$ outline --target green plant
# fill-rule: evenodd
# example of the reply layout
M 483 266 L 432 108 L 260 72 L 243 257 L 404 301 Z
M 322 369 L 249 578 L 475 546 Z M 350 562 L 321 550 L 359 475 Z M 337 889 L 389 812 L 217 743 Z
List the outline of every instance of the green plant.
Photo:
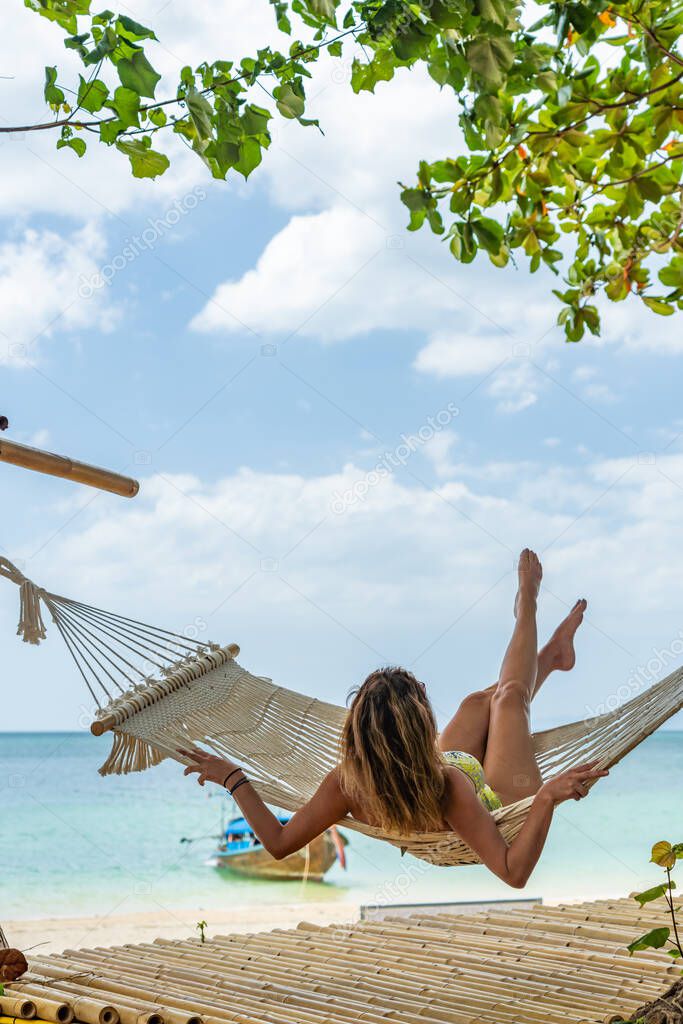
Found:
M 44 96 L 52 115 L 48 122 L 0 127 L 0 133 L 57 130 L 59 146 L 83 157 L 90 137 L 128 157 L 135 177 L 157 177 L 170 166 L 162 147 L 165 132 L 177 133 L 218 179 L 235 170 L 246 178 L 259 164 L 271 141 L 269 123 L 276 114 L 305 126 L 318 124 L 306 114 L 309 67 L 324 52 L 339 59 L 352 41 L 351 89 L 372 92 L 404 69 L 422 65 L 438 87 L 453 93 L 463 140 L 446 140 L 451 153 L 434 162 L 420 161 L 416 183 L 400 187 L 413 232 L 425 225 L 447 242 L 454 259 L 466 264 L 483 254 L 498 268 L 524 260 L 532 273 L 544 266 L 563 277 L 564 284 L 553 292 L 564 305 L 557 318 L 570 342 L 600 331 L 600 314 L 593 298 L 600 293 L 613 302 L 638 301 L 662 316 L 683 308 L 683 73 L 681 0 L 543 0 L 525 5 L 518 0 L 269 0 L 284 36 L 301 29 L 307 41 L 295 38 L 282 50 L 265 47 L 236 61 L 221 60 L 183 67 L 174 95 L 156 98 L 159 77 L 145 52 L 156 33 L 127 16 L 107 10 L 92 15 L 89 0 L 24 0 L 25 5 L 66 32 L 65 46 L 81 58 L 84 73 L 67 87 L 54 65 L 45 68 Z M 421 113 L 406 110 L 406 128 Z
M 206 920 L 201 921 L 197 922 L 196 927 L 200 934 L 200 941 L 202 945 L 206 942 L 205 931 L 208 926 Z
M 652 849 L 651 861 L 664 869 L 666 873 L 666 881 L 634 896 L 642 908 L 647 903 L 664 898 L 672 921 L 672 927 L 661 926 L 651 930 L 629 944 L 628 949 L 632 956 L 635 951 L 650 948 L 660 949 L 668 944 L 671 948 L 665 951 L 674 959 L 683 959 L 683 948 L 681 944 L 682 923 L 678 917 L 682 908 L 674 905 L 673 891 L 677 885 L 672 877 L 672 870 L 679 859 L 683 858 L 683 843 L 672 844 L 666 841 L 662 841 L 655 844 Z

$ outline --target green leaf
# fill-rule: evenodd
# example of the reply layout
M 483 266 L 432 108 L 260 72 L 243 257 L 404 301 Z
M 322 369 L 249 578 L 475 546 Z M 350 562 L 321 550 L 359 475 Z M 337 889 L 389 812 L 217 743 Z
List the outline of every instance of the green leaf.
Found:
M 293 119 L 300 117 L 304 113 L 305 107 L 304 99 L 289 85 L 287 84 L 276 88 L 273 92 L 276 102 L 277 108 L 284 118 Z
M 48 104 L 61 105 L 65 100 L 64 92 L 56 85 L 57 75 L 57 70 L 55 66 L 45 66 L 45 73 L 44 98 Z
M 239 153 L 238 158 L 234 165 L 235 169 L 246 179 L 255 168 L 261 163 L 262 157 L 262 150 L 258 141 L 254 138 L 245 138 L 239 146 Z
M 503 0 L 477 0 L 476 5 L 478 15 L 486 20 L 502 26 L 507 22 L 507 12 Z
M 668 266 L 661 269 L 658 275 L 661 282 L 668 287 L 679 289 L 683 289 L 683 257 L 675 257 Z
M 407 21 L 404 17 L 396 31 L 393 41 L 393 49 L 400 61 L 411 62 L 420 57 L 426 56 L 432 37 L 420 21 Z
M 283 0 L 269 0 L 270 4 L 274 6 L 277 26 L 279 30 L 287 34 L 291 33 L 291 25 L 287 15 L 288 9 L 288 3 Z
M 142 50 L 137 50 L 131 58 L 123 58 L 117 62 L 118 75 L 123 86 L 136 92 L 141 96 L 154 98 L 156 86 L 161 77 L 152 67 Z
M 434 23 L 441 28 L 451 28 L 456 29 L 461 27 L 464 21 L 465 13 L 461 4 L 452 2 L 454 0 L 432 0 L 431 6 L 429 10 L 430 16 Z
M 118 129 L 126 129 L 130 127 L 139 127 L 140 97 L 137 92 L 119 85 L 115 91 L 113 97 L 107 104 L 108 108 L 115 112 L 119 121 Z
M 155 178 L 165 172 L 170 164 L 166 156 L 151 149 L 151 140 L 145 137 L 141 139 L 121 139 L 116 142 L 116 148 L 130 158 L 133 176 L 139 178 Z
M 24 0 L 25 5 L 47 19 L 55 22 L 67 32 L 71 34 L 75 33 L 77 29 L 77 16 L 89 13 L 90 0 Z
M 450 245 L 450 249 L 455 258 L 460 262 L 467 264 L 473 261 L 477 252 L 477 247 L 471 225 L 467 222 L 454 224 L 451 230 L 452 235 Z
M 675 310 L 674 307 L 662 299 L 654 297 L 650 297 L 646 295 L 641 296 L 643 302 L 654 312 L 660 315 L 668 316 L 673 314 Z
M 479 245 L 491 254 L 496 254 L 500 251 L 503 241 L 504 234 L 502 226 L 496 221 L 490 218 L 481 217 L 471 218 L 472 229 Z
M 109 95 L 109 90 L 105 83 L 98 79 L 95 79 L 89 82 L 84 79 L 83 76 L 79 76 L 80 82 L 77 97 L 77 106 L 91 113 L 95 113 L 101 110 Z
M 212 121 L 213 109 L 207 98 L 202 94 L 193 88 L 188 90 L 185 97 L 188 109 L 192 120 L 195 125 L 199 139 L 205 140 L 213 136 L 213 125 Z
M 166 125 L 167 121 L 167 116 L 165 112 L 162 108 L 152 108 L 147 111 L 147 115 L 152 123 L 157 127 L 162 127 Z
M 506 73 L 512 66 L 514 59 L 514 51 L 512 43 L 504 37 L 488 37 L 484 36 L 468 44 L 466 51 L 467 59 L 471 67 L 487 84 L 499 86 L 503 83 Z
M 308 0 L 308 4 L 313 13 L 332 24 L 336 24 L 335 14 L 337 4 L 332 0 Z
M 663 896 L 669 891 L 669 887 L 668 883 L 662 883 L 643 892 L 634 895 L 634 899 L 639 903 L 641 907 L 645 904 L 654 900 L 658 899 Z M 672 889 L 676 884 L 672 882 Z
M 665 868 L 672 868 L 676 860 L 676 855 L 673 851 L 672 845 L 667 841 L 661 841 L 652 846 L 651 857 L 651 862 Z
M 244 109 L 241 120 L 243 131 L 246 136 L 255 136 L 267 133 L 268 129 L 268 123 L 271 118 L 270 112 L 264 108 L 249 103 Z
M 632 942 L 627 947 L 631 955 L 636 951 L 652 948 L 658 949 L 663 947 L 669 938 L 670 930 L 668 927 L 661 927 L 652 930 Z
M 86 152 L 87 147 L 85 142 L 81 137 L 73 137 L 66 138 L 62 138 L 57 141 L 56 147 L 57 149 L 68 148 L 72 149 L 76 153 L 79 158 L 83 157 Z
M 82 58 L 86 57 L 88 53 L 85 43 L 90 39 L 90 33 L 83 33 L 65 38 L 64 43 L 65 48 L 77 51 Z
M 115 31 L 111 27 L 107 27 L 101 36 L 96 45 L 82 61 L 87 66 L 96 65 L 106 58 L 111 56 L 117 48 L 118 42 L 118 37 Z
M 125 36 L 128 40 L 138 41 L 144 39 L 149 39 L 156 40 L 157 38 L 154 31 L 144 26 L 130 18 L 123 15 L 119 15 L 116 23 L 116 27 L 120 34 Z

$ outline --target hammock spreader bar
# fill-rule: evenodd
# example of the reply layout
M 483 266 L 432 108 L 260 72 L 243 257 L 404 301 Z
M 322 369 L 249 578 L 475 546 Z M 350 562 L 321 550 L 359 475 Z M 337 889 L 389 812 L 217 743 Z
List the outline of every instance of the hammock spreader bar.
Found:
M 345 709 L 276 685 L 269 679 L 252 674 L 235 662 L 239 647 L 206 644 L 46 592 L 28 580 L 13 564 L 0 556 L 0 573 L 20 586 L 21 610 L 18 634 L 34 645 L 46 637 L 40 604 L 48 609 L 100 709 L 91 728 L 94 735 L 113 732 L 112 751 L 100 770 L 102 775 L 144 770 L 169 757 L 183 763 L 179 748 L 198 743 L 241 764 L 264 801 L 294 812 L 310 798 L 329 771 L 338 763 L 339 739 L 346 715 Z M 601 715 L 534 734 L 536 756 L 543 779 L 590 760 L 610 768 L 683 707 L 683 669 L 679 669 L 620 707 Z M 455 832 L 440 832 L 402 836 L 389 834 L 348 817 L 344 826 L 385 841 L 433 864 L 450 865 L 478 863 L 478 857 Z M 518 834 L 533 799 L 529 797 L 493 812 L 498 828 L 508 843 Z
M 139 482 L 133 479 L 108 470 L 1 438 L 0 443 L 0 460 L 22 468 L 66 479 L 128 498 L 135 497 L 139 490 Z

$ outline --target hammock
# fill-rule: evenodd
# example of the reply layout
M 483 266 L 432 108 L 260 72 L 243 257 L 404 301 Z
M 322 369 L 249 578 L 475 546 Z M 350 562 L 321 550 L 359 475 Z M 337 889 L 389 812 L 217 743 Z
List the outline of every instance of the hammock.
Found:
M 144 770 L 169 757 L 185 764 L 177 748 L 200 742 L 215 753 L 240 763 L 264 801 L 293 812 L 306 802 L 338 760 L 339 738 L 346 712 L 343 708 L 275 685 L 270 679 L 254 675 L 236 662 L 239 647 L 207 644 L 41 590 L 5 559 L 0 557 L 0 574 L 20 586 L 21 608 L 18 632 L 26 643 L 38 644 L 46 635 L 40 604 L 47 608 L 99 709 L 91 728 L 94 735 L 113 732 L 112 750 L 99 772 L 104 775 Z M 590 759 L 610 768 L 683 707 L 683 669 L 679 669 L 612 712 L 534 734 L 535 751 L 544 779 Z M 441 832 L 394 835 L 347 817 L 341 824 L 366 835 L 386 841 L 434 865 L 479 864 L 477 856 L 455 832 Z M 529 797 L 493 812 L 499 829 L 508 842 L 518 834 L 533 798 Z

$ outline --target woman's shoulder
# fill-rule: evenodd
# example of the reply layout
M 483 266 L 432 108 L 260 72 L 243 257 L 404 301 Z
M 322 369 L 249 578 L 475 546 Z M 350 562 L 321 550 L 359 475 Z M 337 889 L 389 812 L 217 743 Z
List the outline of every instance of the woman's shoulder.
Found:
M 328 798 L 335 799 L 339 804 L 343 803 L 346 808 L 346 812 L 352 811 L 350 802 L 343 788 L 341 778 L 341 772 L 339 766 L 335 766 L 324 778 L 319 788 L 320 791 L 324 791 Z

